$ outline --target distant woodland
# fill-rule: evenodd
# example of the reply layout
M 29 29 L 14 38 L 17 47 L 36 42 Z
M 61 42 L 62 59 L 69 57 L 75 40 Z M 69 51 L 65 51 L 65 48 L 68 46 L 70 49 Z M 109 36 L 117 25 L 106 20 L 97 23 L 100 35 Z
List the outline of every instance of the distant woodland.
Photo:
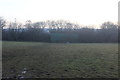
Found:
M 61 20 L 56 21 L 52 21 L 48 20 L 49 21 L 44 21 L 36 22 L 32 23 L 32 21 L 28 20 L 23 24 L 16 22 L 16 21 L 8 23 L 5 19 L 1 18 L 0 19 L 0 27 L 2 30 L 2 40 L 5 41 L 28 41 L 41 42 L 58 43 L 117 43 L 119 40 L 120 28 L 118 25 L 108 21 L 109 22 L 104 22 L 101 26 L 100 24 L 100 29 L 91 28 L 90 26 L 83 26 L 69 22 Z

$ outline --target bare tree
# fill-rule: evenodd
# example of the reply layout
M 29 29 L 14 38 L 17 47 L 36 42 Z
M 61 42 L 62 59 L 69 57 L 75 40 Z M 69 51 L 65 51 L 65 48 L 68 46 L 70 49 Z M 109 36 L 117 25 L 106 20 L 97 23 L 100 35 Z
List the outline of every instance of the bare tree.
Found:
M 0 27 L 2 30 L 4 26 L 5 27 L 6 26 L 6 22 L 1 16 L 0 18 Z

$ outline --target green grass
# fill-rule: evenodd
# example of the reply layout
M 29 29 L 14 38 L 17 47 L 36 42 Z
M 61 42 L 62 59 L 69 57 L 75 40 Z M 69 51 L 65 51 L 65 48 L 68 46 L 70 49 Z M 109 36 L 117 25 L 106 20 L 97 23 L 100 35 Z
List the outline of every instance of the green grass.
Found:
M 21 75 L 26 78 L 117 78 L 118 76 L 118 45 L 116 44 L 110 44 L 100 43 L 102 44 L 96 43 L 92 43 L 66 44 L 49 43 L 29 42 L 3 42 L 3 56 L 2 54 L 3 62 L 3 78 L 6 77 L 14 77 L 20 75 Z M 25 67 L 27 69 L 25 74 L 20 73 L 24 70 Z

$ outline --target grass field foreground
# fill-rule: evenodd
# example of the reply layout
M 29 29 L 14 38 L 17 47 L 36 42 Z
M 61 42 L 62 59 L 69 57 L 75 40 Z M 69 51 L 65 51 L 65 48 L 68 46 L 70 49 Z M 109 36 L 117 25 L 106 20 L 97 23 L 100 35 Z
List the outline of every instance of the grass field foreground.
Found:
M 7 41 L 3 42 L 3 50 L 2 54 L 3 68 L 3 78 L 10 77 L 8 78 L 13 78 L 21 76 L 25 78 L 100 78 L 98 77 L 105 78 L 117 78 L 118 76 L 118 46 L 117 44 L 99 43 L 70 43 L 68 44 L 64 43 L 60 44 L 54 43 L 49 43 L 29 42 L 5 42 Z

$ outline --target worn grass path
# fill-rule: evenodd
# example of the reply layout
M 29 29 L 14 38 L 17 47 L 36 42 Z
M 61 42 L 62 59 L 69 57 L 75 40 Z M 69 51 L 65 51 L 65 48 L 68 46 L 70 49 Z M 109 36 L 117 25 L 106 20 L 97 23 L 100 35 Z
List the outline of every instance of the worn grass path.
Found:
M 77 44 L 61 44 L 51 43 L 27 42 L 3 42 L 3 57 L 2 55 L 3 61 L 3 78 L 6 77 L 17 77 L 21 76 L 27 78 L 71 78 L 69 77 L 74 78 L 78 77 L 81 78 L 96 78 L 100 77 L 105 78 L 117 78 L 118 76 L 118 45 L 116 44 L 108 44 L 103 43 L 99 44 L 97 43 L 85 44 L 81 43 Z

